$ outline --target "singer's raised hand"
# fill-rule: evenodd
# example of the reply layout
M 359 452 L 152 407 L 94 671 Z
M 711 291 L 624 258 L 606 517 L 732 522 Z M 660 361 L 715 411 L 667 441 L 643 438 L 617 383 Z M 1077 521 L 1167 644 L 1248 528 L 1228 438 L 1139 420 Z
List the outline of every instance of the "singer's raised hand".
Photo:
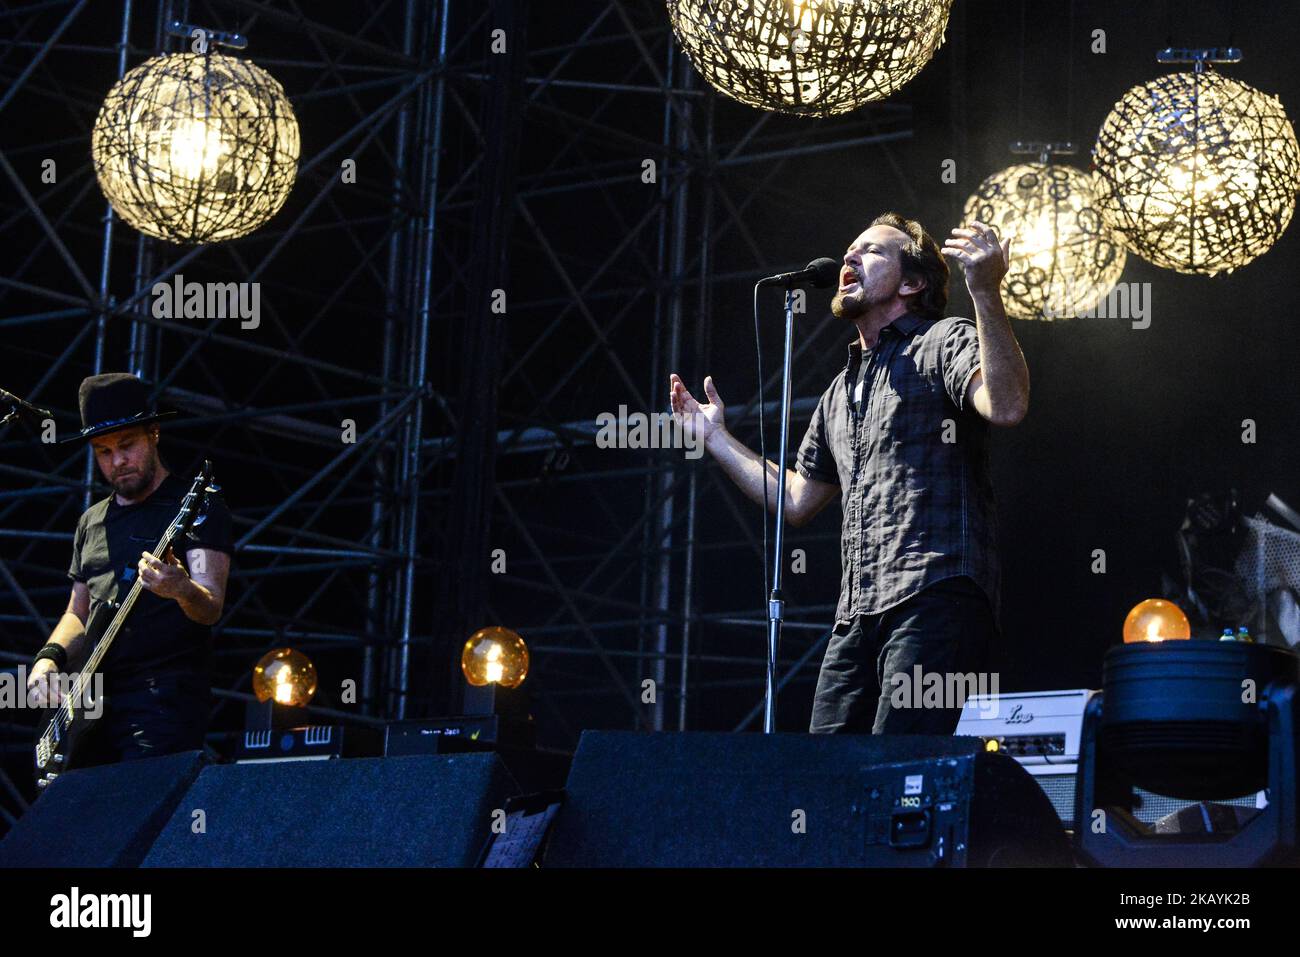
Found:
M 705 376 L 704 387 L 708 403 L 703 405 L 694 398 L 678 375 L 674 373 L 670 375 L 670 405 L 674 416 L 690 434 L 698 435 L 701 441 L 705 441 L 715 432 L 725 431 L 724 413 L 725 407 L 714 386 L 711 376 Z
M 944 242 L 943 254 L 959 261 L 963 267 L 968 288 L 972 294 L 997 291 L 1010 265 L 1009 255 L 1010 239 L 1000 240 L 993 228 L 979 221 L 973 221 L 966 227 L 953 228 L 951 237 Z

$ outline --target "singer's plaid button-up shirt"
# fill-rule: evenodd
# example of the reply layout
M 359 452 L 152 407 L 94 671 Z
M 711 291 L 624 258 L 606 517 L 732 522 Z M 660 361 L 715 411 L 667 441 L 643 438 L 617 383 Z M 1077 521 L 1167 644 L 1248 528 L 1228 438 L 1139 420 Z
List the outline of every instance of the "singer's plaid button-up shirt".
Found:
M 822 395 L 797 455 L 795 468 L 803 477 L 841 485 L 843 514 L 841 587 L 836 622 L 849 622 L 857 615 L 878 613 L 900 603 L 939 579 L 968 575 L 987 593 L 996 615 L 1000 574 L 996 549 L 996 517 L 988 464 L 989 425 L 965 400 L 966 389 L 980 362 L 974 321 L 953 316 L 936 321 L 906 314 L 883 330 L 874 348 L 865 354 L 856 338 L 849 346 L 846 366 Z

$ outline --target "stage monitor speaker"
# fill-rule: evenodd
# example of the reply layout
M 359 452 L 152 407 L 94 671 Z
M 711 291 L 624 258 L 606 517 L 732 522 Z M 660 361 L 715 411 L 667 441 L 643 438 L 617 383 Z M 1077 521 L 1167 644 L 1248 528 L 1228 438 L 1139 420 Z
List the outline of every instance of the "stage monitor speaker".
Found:
M 67 771 L 56 777 L 0 843 L 0 867 L 139 867 L 159 832 L 204 766 L 202 752 L 194 751 Z
M 544 856 L 544 866 L 617 867 L 884 866 L 894 867 L 1069 866 L 1073 860 L 1070 845 L 1051 803 L 1025 770 L 1009 757 L 985 752 L 979 739 L 947 736 L 906 736 L 708 733 L 650 734 L 587 731 L 582 735 L 566 788 L 566 798 Z
M 483 753 L 240 764 L 206 767 L 185 795 L 144 860 L 145 867 L 217 866 L 314 867 L 368 866 L 473 867 L 490 834 L 493 815 L 519 788 L 495 754 Z

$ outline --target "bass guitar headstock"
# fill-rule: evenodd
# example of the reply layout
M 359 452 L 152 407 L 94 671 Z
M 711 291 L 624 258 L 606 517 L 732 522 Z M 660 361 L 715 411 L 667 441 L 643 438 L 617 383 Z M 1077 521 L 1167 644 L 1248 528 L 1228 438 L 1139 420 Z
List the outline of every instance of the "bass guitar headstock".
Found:
M 174 538 L 189 536 L 194 525 L 201 524 L 205 517 L 210 496 L 219 492 L 220 488 L 213 479 L 213 470 L 211 461 L 205 459 L 201 470 L 195 477 L 189 491 L 183 500 L 182 505 L 177 521 Z

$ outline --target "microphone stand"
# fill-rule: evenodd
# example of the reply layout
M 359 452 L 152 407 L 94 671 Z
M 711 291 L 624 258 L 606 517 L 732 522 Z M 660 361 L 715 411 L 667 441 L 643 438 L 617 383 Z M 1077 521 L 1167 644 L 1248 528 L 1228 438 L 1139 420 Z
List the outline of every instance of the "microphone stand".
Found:
M 8 413 L 0 417 L 0 428 L 17 419 L 25 412 L 40 418 L 50 417 L 50 413 L 46 410 L 36 408 L 19 396 L 0 388 L 0 406 L 11 405 Z
M 795 283 L 792 279 L 786 285 L 780 432 L 772 587 L 768 603 L 768 635 L 764 716 L 764 734 L 775 733 L 777 684 L 776 676 L 779 644 L 783 622 L 784 602 L 781 590 L 784 547 L 785 500 L 788 434 L 792 387 L 793 293 Z

